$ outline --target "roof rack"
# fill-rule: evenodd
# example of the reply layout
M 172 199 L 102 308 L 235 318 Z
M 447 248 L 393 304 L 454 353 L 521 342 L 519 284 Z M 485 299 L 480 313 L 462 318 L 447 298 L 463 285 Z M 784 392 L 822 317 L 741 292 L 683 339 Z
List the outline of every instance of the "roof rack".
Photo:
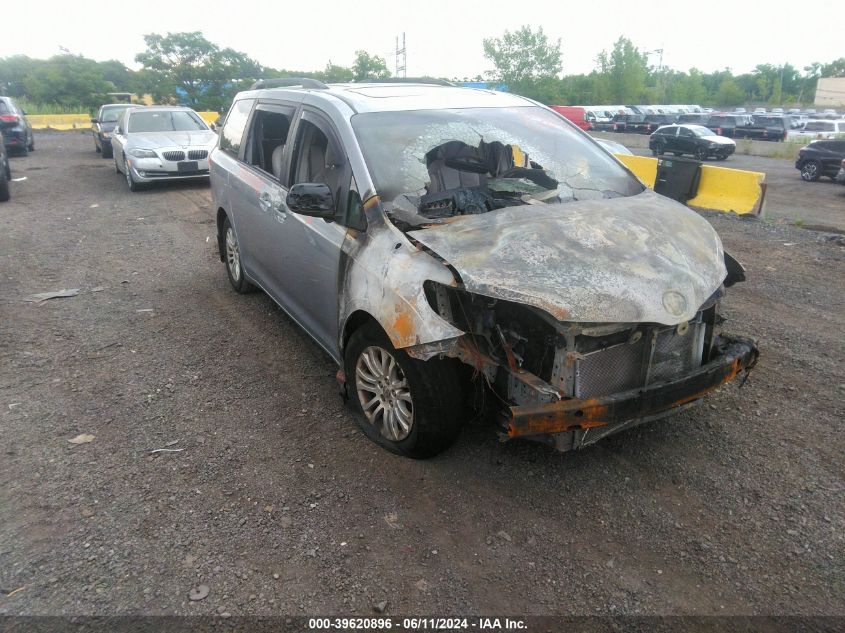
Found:
M 428 77 L 390 77 L 388 78 L 365 78 L 360 80 L 356 80 L 355 83 L 384 83 L 401 84 L 405 83 L 414 84 L 424 84 L 444 86 L 454 86 L 454 84 L 446 80 Z
M 328 89 L 327 85 L 320 81 L 312 78 L 288 77 L 281 78 L 261 79 L 253 84 L 250 89 L 253 90 L 283 87 L 298 87 L 314 89 Z

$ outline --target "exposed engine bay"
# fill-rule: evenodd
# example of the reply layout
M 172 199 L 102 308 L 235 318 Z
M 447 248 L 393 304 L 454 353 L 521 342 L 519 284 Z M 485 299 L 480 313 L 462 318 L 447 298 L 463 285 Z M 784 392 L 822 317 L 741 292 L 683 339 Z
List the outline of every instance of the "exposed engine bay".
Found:
M 568 187 L 559 187 L 560 183 L 539 164 L 533 161 L 517 145 L 506 145 L 498 141 L 487 143 L 482 139 L 475 147 L 460 141 L 449 141 L 435 147 L 426 153 L 424 158 L 430 181 L 421 192 L 401 194 L 390 205 L 388 213 L 399 228 L 415 228 L 423 225 L 441 223 L 456 216 L 479 214 L 506 207 L 528 204 L 541 204 L 564 201 Z

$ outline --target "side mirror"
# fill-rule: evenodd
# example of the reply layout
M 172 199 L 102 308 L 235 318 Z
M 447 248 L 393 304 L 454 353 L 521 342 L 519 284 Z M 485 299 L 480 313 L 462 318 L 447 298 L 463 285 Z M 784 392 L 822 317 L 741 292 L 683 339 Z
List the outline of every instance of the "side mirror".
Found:
M 96 118 L 91 118 L 90 121 L 95 124 L 98 123 L 98 119 Z
M 335 206 L 331 189 L 323 183 L 300 183 L 292 186 L 287 196 L 286 203 L 289 209 L 298 214 L 322 218 L 329 223 L 335 216 Z

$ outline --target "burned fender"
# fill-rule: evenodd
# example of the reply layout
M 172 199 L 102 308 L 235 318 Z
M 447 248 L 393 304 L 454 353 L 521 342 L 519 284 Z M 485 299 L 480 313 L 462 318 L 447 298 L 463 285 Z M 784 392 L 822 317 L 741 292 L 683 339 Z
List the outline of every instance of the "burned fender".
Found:
M 440 317 L 430 306 L 425 296 L 423 284 L 427 279 L 453 287 L 456 282 L 450 270 L 441 262 L 428 253 L 414 246 L 404 235 L 390 223 L 383 223 L 367 231 L 348 236 L 344 246 L 345 263 L 340 282 L 340 328 L 341 336 L 351 315 L 358 311 L 363 311 L 375 318 L 396 348 L 406 348 L 460 337 L 463 332 Z

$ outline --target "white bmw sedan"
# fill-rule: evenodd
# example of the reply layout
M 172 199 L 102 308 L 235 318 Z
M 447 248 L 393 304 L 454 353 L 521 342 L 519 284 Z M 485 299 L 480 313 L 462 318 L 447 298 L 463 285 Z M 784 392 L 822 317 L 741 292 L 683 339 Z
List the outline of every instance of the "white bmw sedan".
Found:
M 112 142 L 115 170 L 124 175 L 130 191 L 137 191 L 145 185 L 156 181 L 201 178 L 208 178 L 209 172 L 208 157 L 217 140 L 217 136 L 194 110 L 184 107 L 157 106 L 153 107 L 126 110 L 113 133 Z

